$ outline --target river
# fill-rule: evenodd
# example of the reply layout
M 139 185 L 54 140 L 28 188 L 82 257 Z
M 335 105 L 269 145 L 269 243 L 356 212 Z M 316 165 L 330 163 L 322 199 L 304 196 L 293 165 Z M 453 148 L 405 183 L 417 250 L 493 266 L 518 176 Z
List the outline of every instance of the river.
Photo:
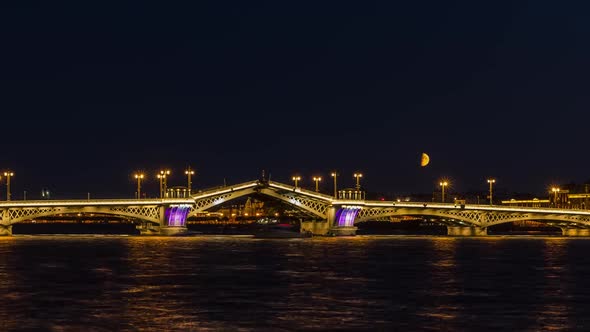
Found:
M 242 235 L 208 235 L 184 237 L 167 237 L 68 235 L 17 235 L 0 239 L 0 331 L 369 331 L 590 331 L 590 263 L 590 238 L 519 236 L 491 236 L 484 238 L 457 238 L 445 236 L 363 236 L 337 238 L 279 239 L 257 239 Z

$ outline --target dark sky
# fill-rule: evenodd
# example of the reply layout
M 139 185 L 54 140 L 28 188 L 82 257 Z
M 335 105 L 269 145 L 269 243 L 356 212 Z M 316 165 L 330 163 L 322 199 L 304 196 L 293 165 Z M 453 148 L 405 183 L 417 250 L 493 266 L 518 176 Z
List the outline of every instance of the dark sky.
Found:
M 0 106 L 2 110 L 0 168 L 16 172 L 11 182 L 15 199 L 26 190 L 33 199 L 43 186 L 63 195 L 132 196 L 135 190 L 133 171 L 142 169 L 150 176 L 144 184 L 152 196 L 157 194 L 155 173 L 164 166 L 173 172 L 168 185 L 185 185 L 184 170 L 188 164 L 197 170 L 193 186 L 201 188 L 256 179 L 264 168 L 273 180 L 289 183 L 294 173 L 303 176 L 302 185 L 313 187 L 313 175 L 322 175 L 327 192 L 331 187 L 330 170 L 339 170 L 339 186 L 354 186 L 353 172 L 363 172 L 362 184 L 367 190 L 394 193 L 433 192 L 441 176 L 449 178 L 455 191 L 486 190 L 486 177 L 496 177 L 498 190 L 543 193 L 549 185 L 590 180 L 589 127 L 590 22 L 585 1 L 221 1 L 151 2 L 139 1 L 13 1 L 0 4 Z M 422 151 L 431 155 L 430 165 L 420 168 L 419 161 Z

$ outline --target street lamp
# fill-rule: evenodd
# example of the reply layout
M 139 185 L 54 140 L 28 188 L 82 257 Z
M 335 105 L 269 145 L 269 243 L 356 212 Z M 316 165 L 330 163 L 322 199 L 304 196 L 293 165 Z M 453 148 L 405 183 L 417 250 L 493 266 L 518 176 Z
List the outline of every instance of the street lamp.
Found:
M 363 175 L 360 173 L 356 173 L 353 175 L 356 179 L 356 189 L 359 190 L 360 190 L 360 179 Z
M 490 205 L 493 205 L 493 193 L 492 188 L 493 184 L 497 181 L 495 179 L 489 178 L 491 179 L 487 179 L 487 181 L 489 184 L 489 199 Z
M 167 187 L 166 181 L 167 175 L 171 174 L 169 170 L 161 170 L 159 174 L 157 176 L 160 182 L 160 198 L 163 198 L 166 191 L 166 185 Z
M 137 179 L 137 198 L 140 199 L 141 199 L 141 181 L 144 177 L 144 174 L 142 173 L 137 173 L 133 176 Z
M 322 179 L 321 177 L 313 177 L 313 179 L 315 182 L 315 191 L 318 192 L 319 192 L 319 188 L 318 185 L 319 181 L 323 180 Z
M 10 201 L 11 199 L 10 184 L 10 180 L 13 175 L 14 177 L 14 173 L 10 171 L 6 171 L 5 173 L 4 171 L 4 176 L 6 177 L 7 181 L 7 201 Z
M 558 194 L 560 190 L 560 188 L 556 187 L 552 187 L 551 190 L 554 194 L 554 206 L 557 207 L 557 202 Z
M 441 200 L 443 204 L 445 201 L 445 187 L 448 186 L 448 182 L 446 181 L 442 181 L 438 184 L 441 186 Z
M 185 174 L 187 175 L 188 181 L 187 187 L 189 196 L 191 193 L 191 184 L 192 186 L 191 180 L 191 176 L 195 174 L 194 170 L 191 170 L 190 166 L 189 165 L 187 170 L 185 170 Z
M 331 175 L 334 179 L 334 198 L 337 198 L 337 176 L 338 176 L 337 172 L 332 172 Z
M 292 179 L 294 181 L 294 185 L 296 189 L 298 185 L 298 181 L 302 179 L 301 178 L 300 176 L 293 176 Z

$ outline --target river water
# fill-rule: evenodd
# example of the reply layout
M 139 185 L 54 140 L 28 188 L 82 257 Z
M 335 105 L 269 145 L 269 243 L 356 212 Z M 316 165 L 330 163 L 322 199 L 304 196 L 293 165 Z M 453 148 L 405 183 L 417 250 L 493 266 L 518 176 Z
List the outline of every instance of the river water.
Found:
M 590 238 L 495 236 L 484 238 L 456 238 L 444 236 L 363 236 L 336 238 L 280 239 L 257 239 L 245 236 L 147 237 L 133 236 L 18 236 L 0 238 L 0 331 L 349 331 L 590 331 Z

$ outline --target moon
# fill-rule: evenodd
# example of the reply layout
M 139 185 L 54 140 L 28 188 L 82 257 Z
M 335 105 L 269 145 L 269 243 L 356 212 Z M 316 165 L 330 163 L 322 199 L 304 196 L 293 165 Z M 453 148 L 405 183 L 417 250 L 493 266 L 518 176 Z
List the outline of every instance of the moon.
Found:
M 429 164 L 430 158 L 427 153 L 423 153 L 422 152 L 421 157 L 420 165 L 423 167 L 427 166 Z

